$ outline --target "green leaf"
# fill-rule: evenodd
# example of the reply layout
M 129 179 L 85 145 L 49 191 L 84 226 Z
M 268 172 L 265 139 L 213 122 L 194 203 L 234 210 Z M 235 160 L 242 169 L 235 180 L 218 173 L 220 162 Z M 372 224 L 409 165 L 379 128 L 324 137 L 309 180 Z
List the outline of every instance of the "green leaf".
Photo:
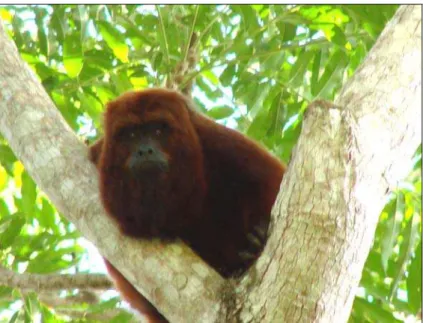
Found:
M 46 250 L 44 251 L 40 251 L 38 255 L 34 258 L 30 260 L 27 268 L 27 272 L 34 273 L 50 273 L 69 268 L 70 267 L 79 261 L 78 257 L 72 260 L 63 258 L 64 254 L 70 255 L 72 253 L 68 250 L 64 251 L 65 250 Z
M 99 99 L 98 99 L 93 95 L 89 93 L 85 92 L 83 93 L 79 92 L 78 95 L 81 105 L 81 109 L 86 112 L 87 112 L 89 116 L 93 119 L 96 125 L 98 125 L 100 121 L 100 117 L 101 113 L 103 110 L 103 105 Z
M 4 144 L 0 144 L 0 163 L 6 170 L 9 175 L 9 176 L 13 176 L 13 164 L 17 161 L 16 157 L 13 152 L 9 146 Z
M 362 44 L 358 44 L 355 49 L 350 56 L 350 61 L 349 66 L 351 71 L 355 71 L 359 65 L 364 59 L 367 53 L 364 45 Z
M 168 31 L 166 28 L 166 22 L 169 15 L 168 14 L 170 9 L 168 6 L 162 7 L 160 5 L 156 5 L 156 9 L 158 14 L 157 26 L 157 38 L 159 42 L 159 50 L 165 58 L 165 64 L 167 64 L 170 58 L 169 57 Z
M 112 309 L 120 302 L 120 298 L 119 297 L 115 297 L 108 300 L 102 302 L 98 304 L 94 305 L 90 307 L 90 312 L 93 313 L 103 312 L 106 310 Z
M 403 240 L 401 244 L 400 249 L 399 256 L 397 262 L 399 265 L 397 270 L 393 276 L 394 280 L 391 285 L 390 294 L 390 299 L 392 299 L 397 290 L 399 283 L 403 280 L 406 268 L 414 250 L 415 242 L 418 235 L 421 236 L 418 232 L 418 225 L 419 221 L 418 217 L 413 213 L 412 217 L 407 221 L 407 225 L 405 230 L 403 234 Z
M 77 119 L 80 113 L 80 110 L 76 108 L 74 103 L 70 102 L 70 98 L 63 95 L 62 93 L 52 92 L 51 95 L 53 99 L 56 103 L 58 108 L 65 119 L 70 126 L 76 131 L 78 126 Z M 61 104 L 57 104 L 59 102 Z
M 4 217 L 0 220 L 0 249 L 4 249 L 12 245 L 17 236 L 21 233 L 22 228 L 25 224 L 25 217 L 23 213 L 18 212 L 14 214 Z
M 338 50 L 332 56 L 326 66 L 322 76 L 315 87 L 314 92 L 316 97 L 323 97 L 327 98 L 327 96 L 323 95 L 323 92 L 327 92 L 330 88 L 333 88 L 337 83 L 333 81 L 338 74 L 341 74 L 345 67 L 347 62 L 346 54 L 342 51 Z
M 370 252 L 365 265 L 366 270 L 376 273 L 382 277 L 387 276 L 392 277 L 397 269 L 397 263 L 390 259 L 389 258 L 388 264 L 388 268 L 387 272 L 385 272 L 381 265 L 382 263 L 382 257 L 379 251 L 376 251 L 372 249 Z
M 26 62 L 30 65 L 35 65 L 39 63 L 40 61 L 39 55 L 38 54 L 34 54 L 22 52 L 21 55 L 21 56 L 25 61 Z
M 410 264 L 409 269 L 409 274 L 406 281 L 407 285 L 408 298 L 410 307 L 415 315 L 416 315 L 421 308 L 422 304 L 422 244 L 421 240 L 419 244 L 414 253 L 415 255 Z
M 308 65 L 310 61 L 313 57 L 315 53 L 312 51 L 303 51 L 299 56 L 297 59 L 290 72 L 289 81 L 289 82 L 293 87 L 297 87 L 301 85 L 301 84 L 305 84 L 304 80 L 305 78 L 305 73 Z
M 26 171 L 24 171 L 21 176 L 22 185 L 21 189 L 22 201 L 22 207 L 23 207 L 22 211 L 25 212 L 26 216 L 30 218 L 34 216 L 36 196 L 36 186 L 33 180 Z
M 115 57 L 114 57 L 113 53 L 103 48 L 100 50 L 96 49 L 92 49 L 88 51 L 84 52 L 85 62 L 91 69 L 103 71 L 100 75 L 104 75 L 104 70 L 108 71 L 112 69 L 115 65 L 113 61 Z M 86 79 L 92 78 L 93 75 L 90 76 L 91 72 L 87 71 Z M 81 74 L 85 71 L 83 70 Z M 99 74 L 95 73 L 97 75 Z
M 20 19 L 18 15 L 14 15 L 12 22 L 14 38 L 15 44 L 20 51 L 25 44 L 24 33 L 22 33 L 23 23 L 22 19 Z
M 283 131 L 283 136 L 281 141 L 280 142 L 281 146 L 283 147 L 283 151 L 280 155 L 282 159 L 286 161 L 289 160 L 291 153 L 292 149 L 297 142 L 301 131 L 300 115 L 299 114 L 298 119 L 296 122 L 297 124 L 287 128 Z
M 61 6 L 57 5 L 58 6 L 52 6 L 53 13 L 51 17 L 51 21 L 50 24 L 51 30 L 56 36 L 57 40 L 59 44 L 63 44 L 65 37 L 65 21 L 67 20 L 65 17 L 66 13 L 65 10 L 66 10 L 65 6 Z
M 111 100 L 116 97 L 116 93 L 114 93 L 110 87 L 111 86 L 98 86 L 95 88 L 96 92 L 96 96 L 100 99 L 103 104 L 104 105 Z
M 55 221 L 55 213 L 54 209 L 51 205 L 46 199 L 42 198 L 42 206 L 41 210 L 40 215 L 38 218 L 38 222 L 39 221 L 41 226 L 45 228 L 56 228 Z
M 6 187 L 8 183 L 8 179 L 7 172 L 4 167 L 1 166 L 1 163 L 0 165 L 0 192 L 4 190 Z
M 30 294 L 28 295 L 26 295 L 22 298 L 24 298 L 24 306 L 25 320 L 28 322 L 32 322 L 32 321 L 31 317 L 33 312 L 33 308 Z
M 163 59 L 164 57 L 163 53 L 157 51 L 156 53 L 155 51 L 151 59 L 151 63 L 154 70 L 160 70 L 160 69 L 162 66 Z
M 88 13 L 88 7 L 84 5 L 77 5 L 78 13 L 78 17 L 80 24 L 81 41 L 84 42 L 88 40 L 89 40 L 89 27 L 88 27 L 90 20 Z
M 386 273 L 388 266 L 388 260 L 392 255 L 394 247 L 397 243 L 398 236 L 404 210 L 404 197 L 402 193 L 398 192 L 396 201 L 395 206 L 395 213 L 387 220 L 386 225 L 386 229 L 381 243 L 381 247 L 382 265 Z
M 17 310 L 12 316 L 10 320 L 9 319 L 9 323 L 14 323 L 18 322 L 17 319 L 19 318 L 20 310 Z
M 198 86 L 200 90 L 204 92 L 205 93 L 207 97 L 212 98 L 214 93 L 212 89 L 211 90 L 210 85 L 209 83 L 205 81 L 203 77 L 198 77 L 196 81 L 196 86 Z
M 65 240 L 65 237 L 60 235 L 55 235 L 50 233 L 46 231 L 42 231 L 38 235 L 30 236 L 26 244 L 28 246 L 30 253 L 37 251 L 44 251 L 51 248 L 54 248 L 62 239 Z
M 273 75 L 277 75 L 280 71 L 282 65 L 286 58 L 286 54 L 282 51 L 280 52 L 269 55 L 262 60 L 261 61 L 261 69 L 266 72 L 273 77 Z
M 64 41 L 63 58 L 64 65 L 69 77 L 74 78 L 78 76 L 83 66 L 83 56 L 82 47 L 80 39 L 80 34 L 77 32 L 67 35 Z
M 123 34 L 112 26 L 109 22 L 103 21 L 97 21 L 97 25 L 99 26 L 100 32 L 103 38 L 114 54 L 121 62 L 128 63 L 128 58 L 129 50 L 128 46 L 125 42 L 125 38 Z
M 268 95 L 272 88 L 271 84 L 267 82 L 263 83 L 256 85 L 257 91 L 257 95 L 254 96 L 255 101 L 249 101 L 254 103 L 249 107 L 249 112 L 252 117 L 255 117 L 260 110 L 262 110 L 263 106 L 263 102 Z M 269 109 L 269 107 L 265 107 L 265 111 Z
M 281 39 L 285 43 L 291 41 L 295 38 L 297 28 L 297 24 L 294 24 L 288 23 L 284 21 L 281 21 L 276 24 L 279 30 Z
M 254 48 L 253 48 L 252 44 L 247 44 L 246 41 L 247 36 L 243 33 L 239 32 L 233 42 L 232 47 L 231 45 L 227 51 L 236 53 L 237 57 L 247 57 L 252 56 Z
M 366 269 L 365 269 L 362 274 L 361 280 L 360 282 L 360 286 L 365 288 L 367 293 L 373 296 L 380 297 L 383 299 L 387 299 L 388 292 L 389 292 L 387 287 L 382 284 L 379 284 L 377 280 L 375 282 L 374 273 Z
M 46 323 L 64 323 L 64 321 L 60 320 L 54 314 L 48 307 L 43 305 L 44 304 L 40 304 L 41 306 L 40 305 L 41 322 Z
M 283 21 L 285 23 L 291 24 L 292 26 L 296 26 L 300 25 L 309 24 L 310 22 L 309 20 L 305 18 L 300 14 L 296 12 L 290 12 L 288 11 L 283 13 L 283 18 L 280 20 Z
M 112 74 L 110 75 L 114 86 L 116 87 L 116 92 L 120 94 L 133 89 L 133 86 L 127 74 L 123 72 L 122 72 L 118 74 Z
M 336 25 L 334 25 L 332 29 L 333 33 L 331 40 L 334 43 L 343 48 L 345 48 L 346 42 L 347 44 L 347 39 L 344 33 L 341 28 L 340 28 Z
M 268 136 L 277 136 L 282 137 L 282 128 L 284 123 L 285 105 L 283 101 L 283 92 L 280 92 L 280 89 L 278 89 L 277 92 L 271 93 L 266 100 L 271 98 L 270 104 L 269 115 L 270 122 L 269 129 L 267 133 Z M 279 141 L 282 138 L 278 138 Z
M 219 78 L 222 85 L 226 87 L 230 85 L 234 77 L 235 73 L 235 64 L 229 64 L 222 73 Z
M 4 286 L 0 286 L 0 299 L 8 296 L 12 296 L 12 292 L 14 290 L 10 287 Z
M 354 307 L 355 311 L 361 313 L 368 323 L 368 319 L 370 322 L 385 323 L 398 322 L 398 323 L 402 322 L 394 317 L 393 314 L 385 310 L 380 306 L 373 303 L 370 303 L 363 299 L 356 297 L 354 303 Z
M 310 84 L 311 88 L 311 92 L 313 96 L 317 96 L 315 95 L 319 92 L 317 90 L 318 86 L 318 82 L 320 73 L 320 67 L 322 55 L 322 50 L 318 50 L 314 58 L 312 68 L 312 72 Z
M 210 70 L 206 70 L 208 71 L 203 72 L 202 76 L 204 77 L 214 85 L 216 85 L 215 86 L 219 84 L 219 80 L 215 74 Z
M 36 15 L 37 33 L 39 43 L 40 51 L 40 52 L 47 57 L 48 57 L 48 44 L 46 32 L 48 30 L 44 28 L 43 23 L 43 19 L 44 15 L 42 11 L 38 10 L 36 11 Z
M 207 111 L 207 115 L 217 120 L 226 118 L 230 116 L 234 113 L 234 110 L 232 108 L 225 106 L 217 106 Z
M 0 219 L 7 216 L 8 215 L 10 215 L 10 212 L 8 207 L 6 203 L 3 199 L 0 198 Z
M 246 5 L 244 4 L 242 5 L 234 5 L 232 6 L 233 10 L 238 12 L 242 15 L 242 19 L 241 21 L 244 27 L 244 30 L 251 32 L 251 31 L 259 28 L 259 26 L 257 20 L 257 16 L 253 9 L 250 5 Z
M 134 315 L 130 313 L 126 312 L 121 312 L 108 322 L 111 323 L 130 323 L 133 321 L 134 317 Z

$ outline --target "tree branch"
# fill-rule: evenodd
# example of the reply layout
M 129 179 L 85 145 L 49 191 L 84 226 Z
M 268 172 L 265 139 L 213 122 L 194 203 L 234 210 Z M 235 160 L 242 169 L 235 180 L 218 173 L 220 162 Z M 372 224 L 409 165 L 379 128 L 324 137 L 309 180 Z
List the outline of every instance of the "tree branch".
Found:
M 420 6 L 402 6 L 388 24 L 360 68 L 344 87 L 336 101 L 336 105 L 320 102 L 310 105 L 305 116 L 299 140 L 294 150 L 289 169 L 283 180 L 280 193 L 274 207 L 271 236 L 255 269 L 255 285 L 248 276 L 243 280 L 244 296 L 239 298 L 245 302 L 240 317 L 254 317 L 256 322 L 347 322 L 364 264 L 371 247 L 379 216 L 385 204 L 389 186 L 393 186 L 411 170 L 411 160 L 421 139 L 421 17 Z
M 92 292 L 82 291 L 78 292 L 77 294 L 64 297 L 60 297 L 59 293 L 54 293 L 45 291 L 38 294 L 38 299 L 43 303 L 51 307 L 67 307 L 82 304 L 90 304 L 94 305 L 99 303 L 100 300 L 97 294 Z
M 183 60 L 178 63 L 175 67 L 173 73 L 171 73 L 166 83 L 166 87 L 170 89 L 178 90 L 187 95 L 191 96 L 192 89 L 194 84 L 194 78 L 189 79 L 188 81 L 184 81 L 186 75 L 193 72 L 199 59 L 197 50 L 198 48 L 198 41 L 196 33 L 192 32 L 189 42 L 187 45 L 187 49 L 186 54 Z
M 224 282 L 220 275 L 209 267 L 183 243 L 166 244 L 156 241 L 151 242 L 141 241 L 122 236 L 115 225 L 108 218 L 100 202 L 96 170 L 87 157 L 87 147 L 77 138 L 72 130 L 67 124 L 30 68 L 20 58 L 15 45 L 9 38 L 0 22 L 0 130 L 18 158 L 22 161 L 26 169 L 42 190 L 47 194 L 58 210 L 68 218 L 84 236 L 96 245 L 99 250 L 130 282 L 171 320 L 188 322 L 213 321 L 224 308 L 220 300 L 222 287 Z
M 80 291 L 74 295 L 65 296 L 61 296 L 59 291 L 52 292 L 48 291 L 37 291 L 37 297 L 39 301 L 50 307 L 62 307 L 71 306 L 85 304 L 89 304 L 94 305 L 99 303 L 100 299 L 96 293 L 91 291 Z M 1 298 L 2 301 L 12 302 L 16 300 L 19 296 L 25 297 L 30 296 L 33 290 L 21 290 L 21 294 L 17 296 L 10 294 Z
M 75 319 L 80 319 L 96 321 L 103 322 L 107 322 L 109 321 L 119 314 L 122 313 L 122 310 L 116 309 L 111 309 L 100 312 L 95 312 L 95 313 L 83 310 L 75 309 L 64 308 L 60 309 L 55 309 L 55 311 L 61 315 L 63 315 L 71 317 Z
M 32 290 L 37 292 L 46 291 L 67 289 L 100 290 L 112 289 L 114 288 L 112 283 L 106 275 L 102 274 L 37 274 L 19 273 L 0 267 L 0 285 L 26 290 Z

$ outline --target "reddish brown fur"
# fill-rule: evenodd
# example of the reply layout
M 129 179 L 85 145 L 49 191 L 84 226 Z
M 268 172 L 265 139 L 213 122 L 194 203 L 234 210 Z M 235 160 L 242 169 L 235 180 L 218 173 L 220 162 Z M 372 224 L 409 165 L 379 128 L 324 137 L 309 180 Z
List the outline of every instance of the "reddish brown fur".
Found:
M 106 267 L 115 284 L 117 290 L 119 290 L 125 300 L 136 310 L 144 316 L 151 322 L 158 323 L 166 323 L 167 321 L 147 299 L 136 290 L 117 269 L 104 258 Z
M 176 92 L 160 89 L 151 89 L 143 91 L 124 94 L 108 105 L 105 115 L 105 136 L 90 148 L 90 157 L 99 170 L 101 197 L 107 212 L 118 224 L 124 234 L 140 238 L 160 237 L 167 240 L 179 237 L 192 247 L 205 261 L 226 277 L 245 271 L 259 255 L 262 246 L 247 260 L 239 254 L 251 250 L 251 234 L 255 235 L 258 229 L 265 233 L 269 223 L 271 209 L 277 195 L 285 168 L 278 160 L 257 144 L 242 134 L 219 124 L 195 111 L 190 100 Z M 169 159 L 170 169 L 148 184 L 139 178 L 132 178 L 125 171 L 124 167 L 129 153 L 124 145 L 118 144 L 115 138 L 119 130 L 130 125 L 139 125 L 155 119 L 166 120 L 172 127 L 172 134 L 163 150 Z M 155 322 L 164 320 L 151 304 L 130 285 L 121 274 L 108 264 L 109 271 L 125 299 L 135 308 Z M 159 218 L 158 232 L 148 229 Z

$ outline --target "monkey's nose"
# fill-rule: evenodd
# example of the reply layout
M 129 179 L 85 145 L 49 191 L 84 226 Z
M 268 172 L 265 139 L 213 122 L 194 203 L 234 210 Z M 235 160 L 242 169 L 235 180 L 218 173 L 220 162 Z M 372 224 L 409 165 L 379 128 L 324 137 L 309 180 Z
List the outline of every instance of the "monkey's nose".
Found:
M 156 155 L 156 150 L 153 146 L 146 144 L 148 145 L 142 145 L 139 147 L 138 154 L 140 157 L 144 157 L 145 159 L 146 155 L 148 159 L 148 156 L 154 157 L 155 153 Z
M 139 145 L 130 158 L 128 166 L 133 171 L 151 171 L 155 170 L 160 171 L 168 171 L 168 162 L 164 153 L 157 147 L 149 143 L 145 143 Z

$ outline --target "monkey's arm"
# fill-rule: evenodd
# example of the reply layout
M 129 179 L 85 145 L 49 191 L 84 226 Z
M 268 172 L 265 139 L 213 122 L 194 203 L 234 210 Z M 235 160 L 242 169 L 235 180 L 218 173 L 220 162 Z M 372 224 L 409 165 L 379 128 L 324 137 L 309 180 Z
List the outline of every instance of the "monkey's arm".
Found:
M 216 203 L 223 201 L 224 206 L 221 212 L 214 215 L 219 223 L 225 223 L 225 227 L 230 231 L 233 238 L 237 243 L 236 248 L 244 268 L 249 266 L 253 260 L 257 258 L 267 239 L 267 232 L 271 209 L 278 193 L 283 175 L 286 169 L 285 165 L 258 144 L 241 133 L 218 124 L 207 118 L 200 115 L 194 115 L 192 119 L 202 145 L 209 182 L 210 195 L 214 197 Z M 241 230 L 243 238 L 235 234 Z M 223 219 L 220 214 L 225 214 Z

